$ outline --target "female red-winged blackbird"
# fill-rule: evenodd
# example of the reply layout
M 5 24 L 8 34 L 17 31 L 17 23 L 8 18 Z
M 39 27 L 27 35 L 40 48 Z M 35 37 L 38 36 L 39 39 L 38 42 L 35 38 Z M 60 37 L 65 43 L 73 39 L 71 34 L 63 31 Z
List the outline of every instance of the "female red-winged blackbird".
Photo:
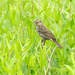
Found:
M 45 43 L 45 40 L 52 40 L 61 50 L 62 47 L 56 40 L 55 36 L 53 35 L 51 31 L 50 31 L 44 26 L 40 20 L 37 20 L 35 21 L 37 33 L 39 34 L 39 36 L 43 38 L 42 40 L 43 44 L 44 47 Z

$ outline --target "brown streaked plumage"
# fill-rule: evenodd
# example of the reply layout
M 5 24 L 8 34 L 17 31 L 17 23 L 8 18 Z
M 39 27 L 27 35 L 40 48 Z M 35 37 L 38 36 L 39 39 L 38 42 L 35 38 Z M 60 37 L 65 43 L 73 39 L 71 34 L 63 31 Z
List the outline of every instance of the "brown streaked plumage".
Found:
M 51 31 L 50 31 L 44 26 L 40 20 L 37 20 L 35 21 L 37 33 L 39 34 L 39 36 L 43 38 L 42 40 L 43 44 L 44 47 L 45 43 L 45 40 L 52 40 L 61 50 L 62 47 L 56 40 L 55 36 L 53 35 Z

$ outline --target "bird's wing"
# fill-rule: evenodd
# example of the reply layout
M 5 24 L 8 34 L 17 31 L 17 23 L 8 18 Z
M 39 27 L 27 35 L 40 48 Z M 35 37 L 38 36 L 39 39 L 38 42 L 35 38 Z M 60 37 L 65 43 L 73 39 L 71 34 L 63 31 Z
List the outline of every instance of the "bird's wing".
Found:
M 47 37 L 51 38 L 52 39 L 56 40 L 55 36 L 52 34 L 52 32 L 47 29 L 44 25 L 40 25 L 39 28 L 39 32 Z

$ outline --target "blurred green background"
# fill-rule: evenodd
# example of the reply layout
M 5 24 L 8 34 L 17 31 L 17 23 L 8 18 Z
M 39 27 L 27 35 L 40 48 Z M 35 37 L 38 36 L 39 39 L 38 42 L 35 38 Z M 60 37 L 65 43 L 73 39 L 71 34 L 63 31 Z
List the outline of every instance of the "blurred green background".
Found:
M 75 0 L 0 0 L 0 75 L 75 75 Z M 54 43 L 51 41 L 46 41 L 46 43 L 44 47 L 44 49 L 42 49 L 41 38 L 37 33 L 36 28 L 34 24 L 34 22 L 36 19 L 40 19 L 47 28 L 54 34 L 57 39 L 58 43 L 62 42 L 61 44 L 63 48 L 61 50 L 57 47 L 55 50 L 54 49 L 56 47 L 55 43 Z M 53 49 L 54 50 L 54 51 L 53 55 L 52 53 Z M 51 60 L 49 59 L 51 58 Z

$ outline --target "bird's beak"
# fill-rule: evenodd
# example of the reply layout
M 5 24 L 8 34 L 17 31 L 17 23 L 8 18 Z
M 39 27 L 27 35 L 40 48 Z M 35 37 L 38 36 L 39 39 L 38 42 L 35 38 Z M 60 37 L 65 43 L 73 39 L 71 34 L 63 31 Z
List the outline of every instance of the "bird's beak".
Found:
M 35 26 L 36 24 L 36 22 L 34 21 Z
M 36 23 L 35 24 L 36 26 Z

